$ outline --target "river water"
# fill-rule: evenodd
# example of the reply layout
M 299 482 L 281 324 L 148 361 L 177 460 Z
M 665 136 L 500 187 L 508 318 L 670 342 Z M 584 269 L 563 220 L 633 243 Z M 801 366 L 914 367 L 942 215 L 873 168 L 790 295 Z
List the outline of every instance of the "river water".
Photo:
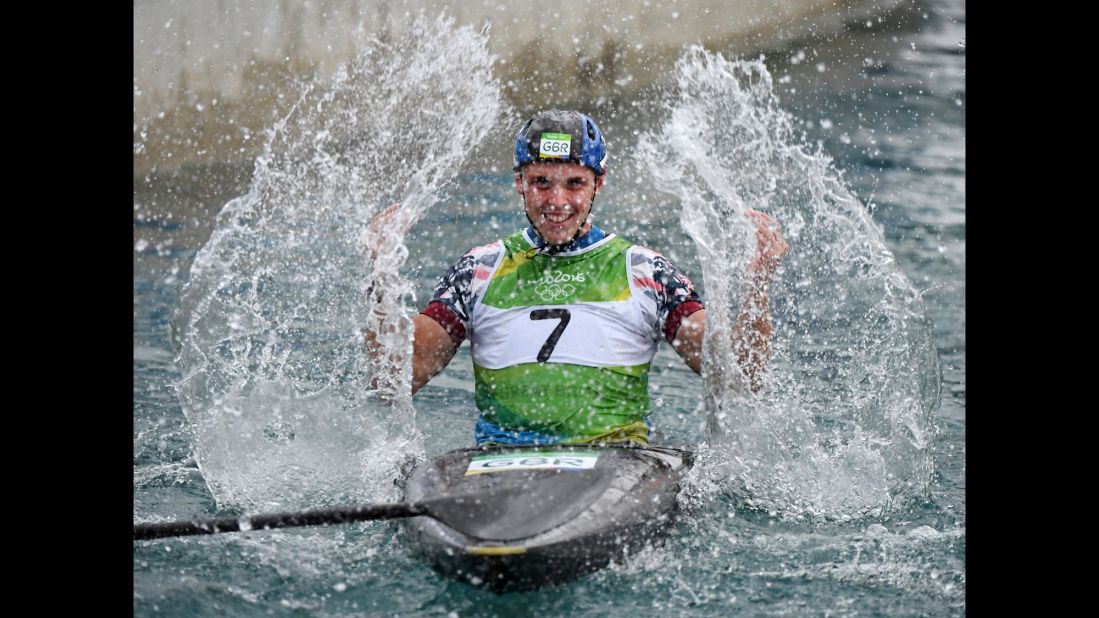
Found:
M 580 615 L 625 611 L 641 615 L 952 615 L 965 613 L 965 4 L 930 1 L 745 58 L 687 48 L 666 78 L 626 100 L 605 95 L 574 103 L 599 119 L 612 148 L 611 176 L 594 212 L 601 226 L 668 255 L 693 277 L 714 316 L 735 303 L 742 289 L 743 208 L 767 210 L 782 222 L 792 248 L 774 288 L 775 364 L 762 398 L 746 398 L 716 370 L 700 380 L 664 345 L 656 357 L 651 387 L 658 442 L 697 445 L 703 456 L 682 497 L 683 514 L 669 541 L 576 582 L 535 592 L 498 595 L 444 579 L 408 554 L 399 525 L 385 522 L 145 542 L 134 546 L 134 615 L 500 615 L 521 612 Z M 509 137 L 528 110 L 516 110 L 499 95 L 481 32 L 428 18 L 408 37 L 388 40 L 332 78 L 302 87 L 256 161 L 217 161 L 139 173 L 134 187 L 134 520 L 150 521 L 397 499 L 393 478 L 408 459 L 471 445 L 474 413 L 469 345 L 421 393 L 383 406 L 369 391 L 370 367 L 358 344 L 370 308 L 363 292 L 369 276 L 384 276 L 405 293 L 402 305 L 422 308 L 435 281 L 463 251 L 517 230 L 524 222 L 508 178 Z M 405 203 L 415 223 L 372 274 L 361 257 L 365 221 L 395 198 Z M 709 340 L 707 364 L 725 369 L 732 364 Z M 394 363 L 403 366 L 401 336 L 393 337 Z

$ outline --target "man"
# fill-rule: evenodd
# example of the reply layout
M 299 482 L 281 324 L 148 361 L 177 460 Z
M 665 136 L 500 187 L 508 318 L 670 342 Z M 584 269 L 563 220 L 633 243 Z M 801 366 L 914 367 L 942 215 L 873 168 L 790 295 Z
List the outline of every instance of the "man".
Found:
M 691 282 L 664 256 L 599 229 L 592 222 L 593 202 L 604 186 L 607 163 L 606 143 L 594 121 L 582 113 L 553 110 L 536 114 L 521 127 L 515 143 L 515 190 L 522 197 L 529 227 L 503 239 L 467 252 L 441 279 L 428 306 L 414 318 L 413 394 L 447 365 L 466 336 L 471 338 L 476 404 L 481 412 L 475 431 L 477 444 L 648 443 L 650 406 L 647 374 L 660 337 L 669 342 L 690 368 L 699 374 L 706 312 Z M 740 363 L 754 391 L 759 389 L 770 357 L 771 332 L 767 287 L 788 248 L 777 226 L 763 213 L 749 212 L 757 227 L 758 253 L 749 266 L 753 287 L 732 334 Z M 390 224 L 397 213 L 394 206 L 378 217 L 375 226 Z

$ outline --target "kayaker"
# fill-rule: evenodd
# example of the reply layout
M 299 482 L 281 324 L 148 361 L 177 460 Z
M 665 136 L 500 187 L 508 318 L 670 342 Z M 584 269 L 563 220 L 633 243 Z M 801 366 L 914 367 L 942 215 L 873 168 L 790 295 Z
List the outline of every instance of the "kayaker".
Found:
M 522 125 L 515 142 L 514 181 L 530 226 L 505 238 L 467 251 L 442 277 L 425 309 L 414 318 L 412 393 L 417 391 L 448 364 L 465 338 L 471 338 L 476 404 L 481 413 L 475 428 L 476 444 L 648 443 L 651 428 L 648 374 L 660 339 L 668 341 L 691 369 L 701 374 L 705 308 L 689 278 L 664 256 L 593 225 L 592 208 L 607 178 L 607 145 L 594 120 L 576 111 L 551 110 L 538 113 Z M 748 266 L 752 285 L 732 334 L 740 366 L 754 392 L 759 389 L 770 360 L 772 334 L 767 287 L 788 249 L 777 222 L 761 212 L 747 211 L 756 226 L 757 253 Z M 376 237 L 399 220 L 398 204 L 378 215 L 370 227 Z M 367 333 L 367 348 L 376 349 L 373 333 Z

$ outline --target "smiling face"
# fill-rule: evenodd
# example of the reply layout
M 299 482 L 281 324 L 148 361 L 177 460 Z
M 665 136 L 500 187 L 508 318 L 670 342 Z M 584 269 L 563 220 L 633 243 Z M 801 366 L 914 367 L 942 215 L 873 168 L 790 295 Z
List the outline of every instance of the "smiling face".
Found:
M 537 231 L 548 244 L 559 245 L 567 244 L 577 236 L 577 230 L 583 236 L 592 225 L 587 221 L 593 199 L 602 188 L 604 180 L 603 176 L 596 176 L 591 169 L 575 163 L 550 163 L 536 162 L 525 166 L 515 176 L 516 191 L 523 197 L 526 213 Z

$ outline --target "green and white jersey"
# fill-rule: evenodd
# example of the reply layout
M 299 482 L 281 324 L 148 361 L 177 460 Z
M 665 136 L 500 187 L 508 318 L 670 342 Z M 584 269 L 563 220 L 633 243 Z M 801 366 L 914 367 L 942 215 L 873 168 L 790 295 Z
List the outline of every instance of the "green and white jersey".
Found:
M 489 245 L 471 250 L 442 278 L 425 313 L 437 320 L 459 343 L 467 333 L 471 340 L 476 386 L 476 403 L 482 414 L 481 424 L 520 436 L 527 434 L 562 442 L 625 441 L 648 443 L 648 425 L 644 420 L 651 410 L 648 394 L 648 371 L 662 333 L 671 341 L 682 318 L 702 306 L 691 284 L 663 256 L 611 234 L 593 242 L 576 250 L 550 255 L 538 251 L 527 229 Z

